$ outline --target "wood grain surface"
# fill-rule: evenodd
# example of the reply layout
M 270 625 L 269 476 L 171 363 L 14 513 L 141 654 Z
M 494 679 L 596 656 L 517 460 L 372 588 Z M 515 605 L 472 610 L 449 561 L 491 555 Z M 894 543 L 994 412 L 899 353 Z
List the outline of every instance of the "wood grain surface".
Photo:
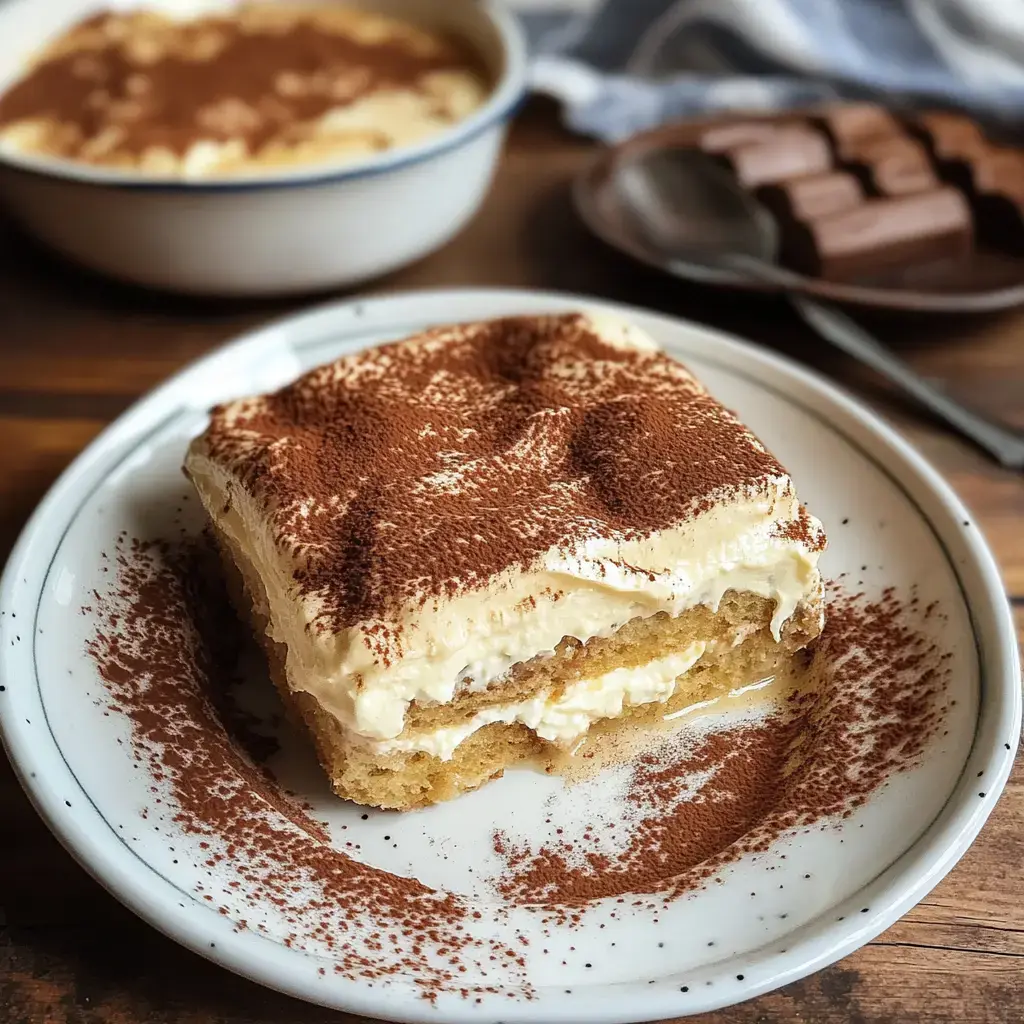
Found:
M 628 262 L 588 236 L 571 209 L 567 188 L 592 149 L 561 131 L 552 108 L 536 101 L 520 116 L 492 193 L 476 221 L 442 251 L 376 284 L 372 291 L 455 285 L 505 285 L 567 290 L 648 306 L 732 331 L 781 351 L 829 375 L 865 399 L 936 464 L 977 515 L 997 555 L 1024 636 L 1024 476 L 1002 470 L 901 400 L 871 374 L 817 341 L 780 301 L 717 293 L 673 282 Z M 91 438 L 141 394 L 188 361 L 253 325 L 311 301 L 227 303 L 176 299 L 121 287 L 66 266 L 36 249 L 7 222 L 0 219 L 0 556 L 5 556 L 23 523 L 56 476 Z M 306 1024 L 356 1020 L 263 990 L 183 950 L 136 919 L 86 875 L 48 833 L 21 792 L 5 759 L 0 760 L 0 1022 L 97 1024 Z M 948 1021 L 1017 1024 L 1024 1019 L 1024 902 L 1017 889 L 1024 874 L 1024 773 L 1018 765 L 1002 800 L 972 850 L 930 896 L 878 940 L 831 968 L 773 994 L 696 1020 L 703 1024 L 935 1024 Z M 1024 317 L 1024 312 L 983 319 L 883 318 L 869 325 L 924 374 L 942 382 L 965 401 L 1024 429 Z

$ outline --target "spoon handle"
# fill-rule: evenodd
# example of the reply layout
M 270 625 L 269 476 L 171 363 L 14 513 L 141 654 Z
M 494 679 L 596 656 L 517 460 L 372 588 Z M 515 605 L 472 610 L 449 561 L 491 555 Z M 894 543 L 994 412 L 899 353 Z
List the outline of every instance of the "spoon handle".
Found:
M 790 301 L 803 318 L 823 338 L 848 354 L 869 366 L 918 400 L 921 405 L 986 451 L 1004 466 L 1013 469 L 1024 469 L 1024 436 L 994 423 L 972 412 L 926 381 L 843 312 L 791 291 Z

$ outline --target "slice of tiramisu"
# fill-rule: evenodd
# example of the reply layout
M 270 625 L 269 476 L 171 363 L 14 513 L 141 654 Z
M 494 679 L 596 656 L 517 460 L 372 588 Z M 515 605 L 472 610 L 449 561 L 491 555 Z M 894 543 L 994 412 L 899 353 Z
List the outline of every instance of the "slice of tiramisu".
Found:
M 191 445 L 186 462 L 284 699 L 306 724 L 336 793 L 363 804 L 404 809 L 454 797 L 524 760 L 556 756 L 584 736 L 592 724 L 676 709 L 772 674 L 780 658 L 804 646 L 822 630 L 821 527 L 800 505 L 788 474 L 756 438 L 643 333 L 615 320 L 570 314 L 503 319 L 436 329 L 323 365 L 279 392 L 217 407 L 208 430 Z

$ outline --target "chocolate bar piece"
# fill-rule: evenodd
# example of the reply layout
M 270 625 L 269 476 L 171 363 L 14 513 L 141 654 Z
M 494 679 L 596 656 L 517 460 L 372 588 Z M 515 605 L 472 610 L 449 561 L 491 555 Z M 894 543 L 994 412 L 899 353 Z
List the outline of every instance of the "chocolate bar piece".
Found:
M 950 162 L 943 167 L 944 176 L 968 195 L 988 191 L 999 191 L 1016 188 L 1024 177 L 1024 153 L 1017 150 L 985 144 L 960 160 Z
M 719 154 L 746 144 L 767 141 L 784 129 L 792 126 L 770 121 L 751 121 L 721 124 L 707 129 L 698 138 L 698 148 L 709 154 Z
M 942 177 L 963 193 L 973 212 L 977 237 L 982 244 L 1018 256 L 1024 255 L 1024 151 L 988 144 L 976 123 L 958 115 L 933 114 L 921 116 L 921 121 L 934 129 L 931 143 Z
M 967 162 L 970 170 L 969 189 L 977 192 L 994 191 L 1017 190 L 1024 186 L 1024 152 L 1014 149 L 986 145 L 974 153 Z
M 974 191 L 974 163 L 991 159 L 986 155 L 993 150 L 985 138 L 978 124 L 963 115 L 938 112 L 920 114 L 911 129 L 923 139 L 933 158 L 940 177 L 945 181 L 966 192 Z
M 756 197 L 772 212 L 784 232 L 789 222 L 811 220 L 852 208 L 863 201 L 864 193 L 860 183 L 852 174 L 840 171 L 832 171 L 823 174 L 809 175 L 764 186 L 757 190 Z
M 911 126 L 911 130 L 922 138 L 938 162 L 962 160 L 985 148 L 987 144 L 983 134 L 977 123 L 962 115 L 943 112 L 933 112 L 919 114 Z
M 804 175 L 820 173 L 831 169 L 831 156 L 826 139 L 821 133 L 805 126 L 793 126 L 781 129 L 767 140 L 747 143 L 731 148 L 720 154 L 720 158 L 732 172 L 741 186 L 752 190 L 760 186 Z
M 859 178 L 870 193 L 877 196 L 890 197 L 937 189 L 940 183 L 927 152 L 921 143 L 903 134 L 862 140 L 849 150 L 843 164 Z
M 1024 152 L 988 147 L 965 164 L 969 171 L 965 194 L 974 212 L 978 237 L 985 244 L 1018 256 L 1024 255 Z
M 835 105 L 817 117 L 817 122 L 824 130 L 831 141 L 839 158 L 843 159 L 851 155 L 868 140 L 903 134 L 894 116 L 883 108 L 873 104 L 861 103 Z
M 971 211 L 964 197 L 955 188 L 945 188 L 894 198 L 869 199 L 857 207 L 798 225 L 784 244 L 783 257 L 796 269 L 808 274 L 836 281 L 856 280 L 888 268 L 962 257 L 970 251 L 973 239 Z
M 977 208 L 982 196 L 989 193 L 1015 193 L 1019 188 L 1024 172 L 1024 155 L 1015 150 L 993 147 L 987 143 L 960 159 L 951 159 L 940 163 L 939 168 L 942 178 L 964 194 L 973 207 Z

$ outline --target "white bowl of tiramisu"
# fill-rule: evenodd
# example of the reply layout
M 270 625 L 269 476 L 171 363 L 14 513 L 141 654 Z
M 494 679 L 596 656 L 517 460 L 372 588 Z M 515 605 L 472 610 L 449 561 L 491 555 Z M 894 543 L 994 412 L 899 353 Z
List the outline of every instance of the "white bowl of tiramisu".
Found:
M 355 284 L 409 262 L 441 246 L 474 215 L 489 187 L 509 117 L 525 87 L 523 38 L 513 18 L 489 3 L 469 0 L 334 0 L 176 3 L 170 0 L 106 9 L 88 0 L 14 0 L 0 9 L 0 197 L 23 226 L 51 248 L 94 270 L 148 286 L 198 294 L 252 295 L 296 292 Z

